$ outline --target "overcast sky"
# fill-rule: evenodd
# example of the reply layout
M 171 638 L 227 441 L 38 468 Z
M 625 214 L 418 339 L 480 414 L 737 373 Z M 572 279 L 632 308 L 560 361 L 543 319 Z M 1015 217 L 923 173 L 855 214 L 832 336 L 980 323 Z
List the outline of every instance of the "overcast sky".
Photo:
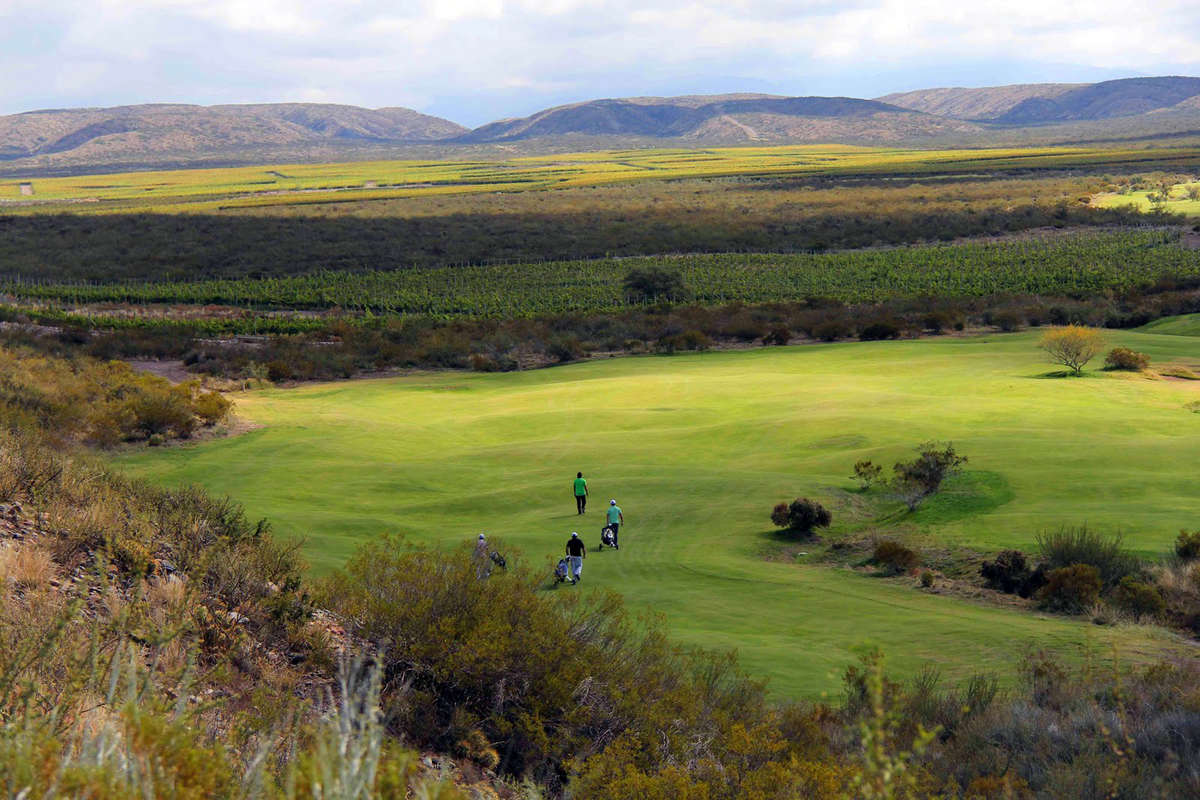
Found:
M 1200 75 L 1200 2 L 1185 0 L 787 0 L 415 0 L 0 0 L 0 114 L 43 108 L 162 102 L 215 103 L 294 101 L 338 102 L 372 107 L 406 106 L 472 126 L 563 102 L 613 96 L 741 91 L 873 97 L 894 91 L 950 85 L 976 86 L 1026 82 L 1079 82 L 1140 75 Z

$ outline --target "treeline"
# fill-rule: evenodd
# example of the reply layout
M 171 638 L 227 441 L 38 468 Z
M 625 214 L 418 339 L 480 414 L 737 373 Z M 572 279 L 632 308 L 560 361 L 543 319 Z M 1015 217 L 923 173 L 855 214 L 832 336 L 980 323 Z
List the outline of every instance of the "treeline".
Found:
M 1003 234 L 1044 227 L 1133 225 L 1179 221 L 1174 215 L 1089 207 L 1089 194 L 1116 186 L 1104 177 L 1061 177 L 967 182 L 893 179 L 877 185 L 816 183 L 803 185 L 746 179 L 644 183 L 626 186 L 455 197 L 258 209 L 207 215 L 162 214 L 42 215 L 0 216 L 0 275 L 53 282 L 146 280 L 159 281 L 272 277 L 328 271 L 386 270 L 515 261 L 568 260 L 669 253 L 766 252 L 793 253 L 947 240 L 960 237 Z
M 441 319 L 423 315 L 341 319 L 304 319 L 306 333 L 266 335 L 241 339 L 212 339 L 213 328 L 229 321 L 141 319 L 134 326 L 92 331 L 87 327 L 97 320 L 69 315 L 47 319 L 10 311 L 7 316 L 18 321 L 0 332 L 0 339 L 51 354 L 81 353 L 104 359 L 123 358 L 180 359 L 191 372 L 219 377 L 279 381 L 332 379 L 397 368 L 441 368 L 501 371 L 547 366 L 595 356 L 703 350 L 720 346 L 749 346 L 852 339 L 885 339 L 938 335 L 983 327 L 1009 332 L 1029 326 L 1079 324 L 1093 327 L 1130 328 L 1161 317 L 1200 311 L 1200 276 L 1177 277 L 1165 275 L 1149 286 L 1121 293 L 1081 291 L 1080 295 L 999 294 L 976 297 L 900 297 L 877 303 L 848 304 L 829 297 L 813 296 L 790 302 L 750 304 L 740 302 L 711 305 L 657 303 L 604 314 L 560 314 L 511 319 Z M 40 320 L 57 327 L 42 329 L 20 323 Z

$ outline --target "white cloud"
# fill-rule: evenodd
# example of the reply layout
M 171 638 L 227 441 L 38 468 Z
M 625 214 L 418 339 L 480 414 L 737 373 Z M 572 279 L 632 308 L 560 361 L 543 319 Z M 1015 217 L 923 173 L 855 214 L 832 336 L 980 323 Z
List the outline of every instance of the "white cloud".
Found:
M 1005 81 L 1008 75 L 1051 81 L 1091 75 L 1186 73 L 1200 68 L 1200 8 L 1191 0 L 1144 0 L 1132 14 L 1126 0 L 849 0 L 305 0 L 96 0 L 84 8 L 75 0 L 0 0 L 0 74 L 21 76 L 0 82 L 0 112 L 39 106 L 188 99 L 200 102 L 251 101 L 318 97 L 372 105 L 437 102 L 438 97 L 467 98 L 526 89 L 535 94 L 592 97 L 637 89 L 635 84 L 705 88 L 707 82 L 740 77 L 798 92 L 815 85 L 829 92 L 870 94 L 870 76 L 905 75 L 928 84 L 960 84 L 969 72 L 972 83 Z M 880 92 L 914 86 L 878 85 Z

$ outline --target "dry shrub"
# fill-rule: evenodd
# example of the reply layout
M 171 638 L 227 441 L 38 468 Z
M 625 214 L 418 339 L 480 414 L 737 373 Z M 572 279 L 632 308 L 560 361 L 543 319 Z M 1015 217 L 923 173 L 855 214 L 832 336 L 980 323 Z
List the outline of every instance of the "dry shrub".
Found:
M 57 578 L 57 568 L 50 553 L 37 545 L 10 543 L 0 547 L 0 582 L 25 590 L 46 588 L 51 580 Z

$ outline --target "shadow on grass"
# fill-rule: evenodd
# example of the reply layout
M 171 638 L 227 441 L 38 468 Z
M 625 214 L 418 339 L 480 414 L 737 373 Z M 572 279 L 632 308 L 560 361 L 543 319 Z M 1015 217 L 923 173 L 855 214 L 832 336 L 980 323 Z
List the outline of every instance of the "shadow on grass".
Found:
M 1097 378 L 1102 376 L 1094 372 L 1088 372 L 1076 373 L 1070 370 L 1059 370 L 1027 376 L 1034 379 L 1074 379 Z

